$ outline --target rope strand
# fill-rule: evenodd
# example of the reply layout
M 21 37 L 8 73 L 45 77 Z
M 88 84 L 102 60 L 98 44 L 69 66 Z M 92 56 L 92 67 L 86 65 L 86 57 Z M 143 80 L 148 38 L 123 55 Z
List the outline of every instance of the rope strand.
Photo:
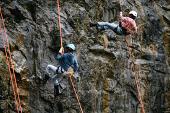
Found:
M 78 94 L 77 95 L 76 90 L 73 82 L 71 77 L 73 77 L 71 75 L 69 76 L 72 87 L 77 100 L 77 102 L 78 102 L 81 113 L 84 113 L 82 108 Z
M 57 4 L 58 16 L 58 22 L 60 33 L 60 45 L 61 49 L 63 46 L 63 42 L 61 41 L 63 41 L 62 36 L 62 28 L 60 14 L 60 2 L 61 1 L 57 0 Z M 73 82 L 71 76 L 69 76 L 71 84 L 72 87 L 75 95 L 80 108 L 81 113 L 84 113 L 82 108 L 78 94 L 77 95 L 76 90 Z
M 145 113 L 145 110 L 144 105 L 142 99 L 142 97 L 140 91 L 140 85 L 138 75 L 139 77 L 139 72 L 137 75 L 136 73 L 134 74 L 135 80 L 135 84 L 137 89 L 138 99 L 141 105 L 141 112 L 144 113 Z M 132 51 L 130 49 L 129 45 L 128 44 L 127 42 L 128 51 L 129 55 L 129 59 L 132 59 L 132 53 L 131 55 Z M 134 65 L 132 66 L 135 66 L 133 59 L 132 62 Z M 133 67 L 130 66 L 132 68 L 129 68 L 133 71 L 132 67 L 133 69 Z M 134 67 L 135 69 L 133 70 L 136 71 L 136 67 Z
M 9 45 L 7 33 L 4 20 L 2 13 L 2 10 L 0 6 L 0 17 L 2 20 L 2 26 L 1 25 L 0 27 L 2 27 L 4 32 L 5 36 L 4 38 L 3 36 L 3 43 L 5 51 L 6 60 L 7 66 L 8 64 L 8 69 L 10 76 L 10 78 L 13 90 L 15 100 L 16 108 L 16 109 L 18 113 L 22 113 L 22 108 L 20 102 L 20 98 L 18 93 L 18 89 L 16 79 L 14 67 L 12 64 L 12 58 Z M 12 68 L 12 72 L 11 70 Z M 20 108 L 20 112 L 19 110 Z
M 62 35 L 62 28 L 60 14 L 60 2 L 61 1 L 57 0 L 57 4 L 58 18 L 58 25 L 60 33 L 60 47 L 63 47 L 63 43 L 62 40 L 63 42 Z

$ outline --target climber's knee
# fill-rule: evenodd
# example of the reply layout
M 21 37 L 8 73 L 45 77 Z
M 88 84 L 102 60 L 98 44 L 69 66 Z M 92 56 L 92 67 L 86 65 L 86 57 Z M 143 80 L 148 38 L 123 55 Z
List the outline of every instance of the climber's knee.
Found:
M 58 66 L 56 70 L 57 75 L 58 74 L 61 74 L 65 72 L 65 70 L 60 66 Z
M 48 65 L 46 69 L 46 72 L 49 73 L 56 72 L 57 69 L 58 68 L 52 65 Z

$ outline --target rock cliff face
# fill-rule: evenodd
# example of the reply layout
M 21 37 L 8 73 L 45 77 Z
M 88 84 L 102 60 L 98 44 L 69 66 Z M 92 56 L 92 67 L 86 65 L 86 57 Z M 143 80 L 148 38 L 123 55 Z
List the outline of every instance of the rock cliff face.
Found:
M 170 62 L 170 1 L 166 0 L 81 0 L 61 0 L 61 19 L 64 44 L 71 43 L 75 43 L 77 48 L 77 55 L 80 67 L 79 70 L 79 74 L 81 78 L 79 82 L 75 82 L 77 91 L 80 97 L 80 101 L 83 107 L 84 113 L 142 113 L 140 110 L 141 106 L 135 81 L 137 80 L 140 90 L 139 90 L 144 106 L 146 113 L 170 113 L 170 70 L 169 66 Z M 45 84 L 42 79 L 45 73 L 45 67 L 49 64 L 58 65 L 54 58 L 54 54 L 59 50 L 60 43 L 57 18 L 58 20 L 56 0 L 1 0 L 0 4 L 5 21 L 9 41 L 13 60 L 15 67 L 15 72 L 16 76 L 23 109 L 23 113 L 80 113 L 79 107 L 69 82 L 67 82 L 67 88 L 64 90 L 63 95 L 54 98 L 53 91 L 53 84 L 50 80 Z M 132 43 L 134 48 L 128 48 L 124 41 L 124 37 L 118 36 L 112 31 L 109 30 L 101 32 L 89 27 L 89 21 L 117 21 L 119 13 L 122 10 L 124 15 L 127 15 L 130 10 L 136 10 L 139 15 L 137 19 L 138 29 L 138 35 L 129 37 L 129 42 Z M 14 113 L 16 112 L 14 99 L 7 66 L 5 62 L 5 57 L 2 44 L 3 30 L 1 30 L 0 41 L 0 112 L 5 113 Z M 103 39 L 107 34 L 109 41 L 105 46 L 103 43 Z M 109 48 L 104 48 L 107 44 Z

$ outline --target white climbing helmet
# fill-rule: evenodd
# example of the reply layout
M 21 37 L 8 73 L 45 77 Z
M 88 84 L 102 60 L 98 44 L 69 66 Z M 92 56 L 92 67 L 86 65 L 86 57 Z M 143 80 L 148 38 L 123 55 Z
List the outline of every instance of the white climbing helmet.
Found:
M 137 17 L 137 12 L 132 10 L 132 11 L 129 12 L 129 14 L 131 14 L 136 17 Z
M 67 47 L 71 49 L 74 50 L 76 49 L 76 48 L 74 44 L 67 44 L 66 48 Z

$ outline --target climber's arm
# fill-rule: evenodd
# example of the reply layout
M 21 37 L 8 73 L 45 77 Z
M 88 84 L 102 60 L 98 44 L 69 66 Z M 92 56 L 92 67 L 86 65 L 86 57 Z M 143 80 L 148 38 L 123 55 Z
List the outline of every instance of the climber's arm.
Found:
M 79 66 L 76 58 L 74 61 L 74 65 L 73 63 L 74 67 L 74 72 L 77 73 L 78 71 Z
M 55 57 L 56 60 L 59 60 L 63 58 L 64 50 L 64 48 L 62 46 L 59 51 L 59 52 Z
M 122 11 L 121 13 L 120 11 L 119 19 L 121 20 L 123 17 Z

